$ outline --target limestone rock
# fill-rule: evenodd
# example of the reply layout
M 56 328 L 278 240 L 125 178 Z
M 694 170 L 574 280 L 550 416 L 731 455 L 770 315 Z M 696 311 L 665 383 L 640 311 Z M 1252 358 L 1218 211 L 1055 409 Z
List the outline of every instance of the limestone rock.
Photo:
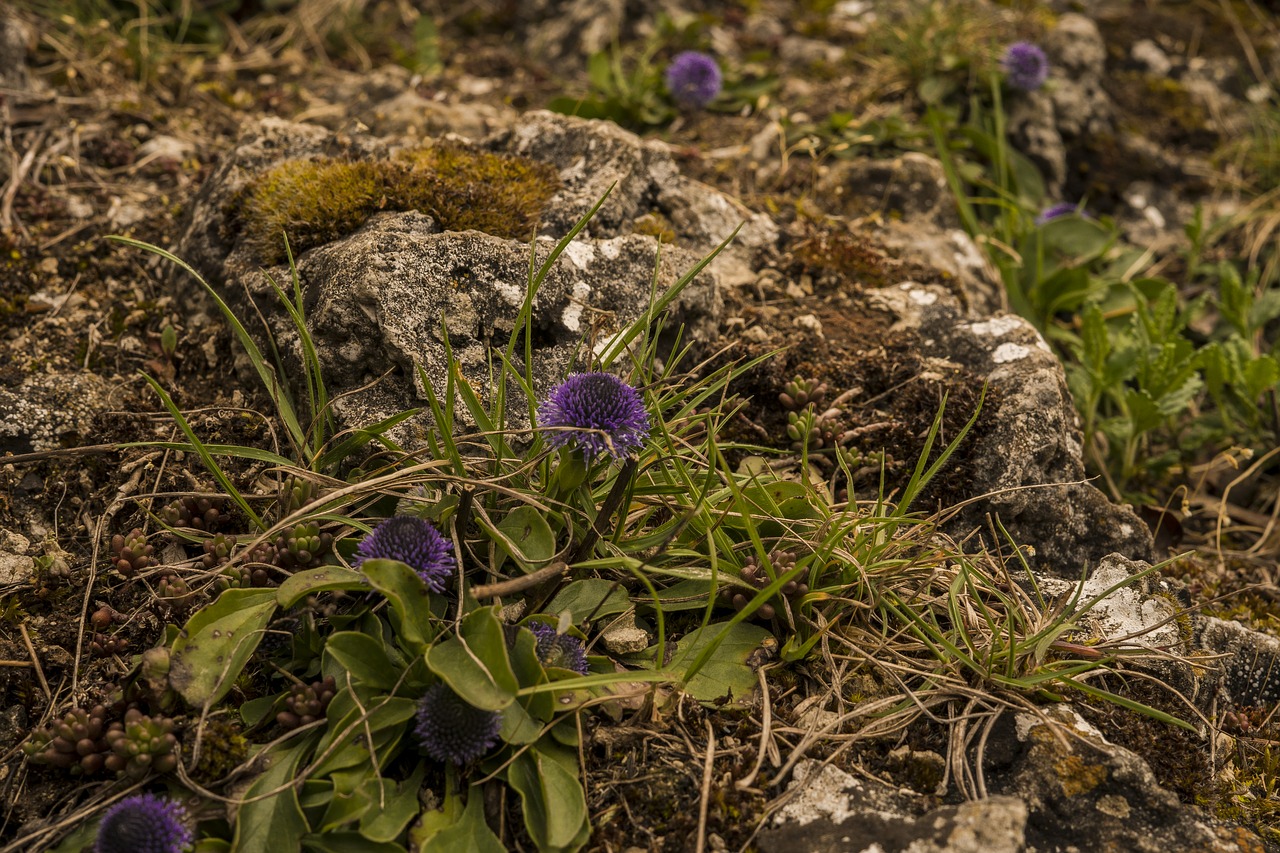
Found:
M 1048 707 L 1042 715 L 1020 713 L 1000 719 L 988 740 L 983 758 L 988 794 L 1017 797 L 1026 804 L 1028 815 L 1026 830 L 1027 850 L 1123 850 L 1135 853 L 1165 853 L 1172 850 L 1195 850 L 1207 853 L 1253 853 L 1263 848 L 1255 835 L 1239 828 L 1217 825 L 1197 807 L 1182 804 L 1174 794 L 1158 785 L 1147 763 L 1133 753 L 1106 741 L 1098 731 L 1067 705 Z
M 695 340 L 714 329 L 720 310 L 718 276 L 742 271 L 754 251 L 777 237 L 768 218 L 749 215 L 722 194 L 680 176 L 667 150 L 609 124 L 536 112 L 483 144 L 485 149 L 548 162 L 559 171 L 563 187 L 547 206 L 537 251 L 542 258 L 612 184 L 616 190 L 597 217 L 553 267 L 534 304 L 535 389 L 541 394 L 567 369 L 581 338 L 600 349 L 648 307 L 656 259 L 658 287 L 670 286 L 746 219 L 736 253 L 727 253 L 700 275 L 668 310 L 669 329 L 681 323 Z M 316 343 L 331 396 L 364 389 L 333 404 L 341 426 L 363 426 L 426 402 L 418 365 L 441 392 L 447 373 L 441 318 L 447 322 L 454 357 L 483 397 L 490 391 L 488 346 L 508 341 L 525 291 L 529 260 L 528 244 L 477 232 L 445 232 L 425 213 L 377 213 L 354 233 L 300 254 L 297 260 L 309 330 Z M 301 378 L 301 348 L 291 322 L 235 222 L 235 204 L 255 176 L 286 160 L 324 155 L 375 160 L 391 156 L 391 144 L 373 136 L 336 136 L 321 129 L 268 120 L 251 129 L 201 189 L 177 253 L 200 271 L 241 316 L 251 316 L 244 292 L 253 297 L 279 342 L 295 382 Z M 632 232 L 636 219 L 656 212 L 671 225 L 677 240 L 659 251 L 656 238 Z M 527 408 L 517 397 L 509 408 L 518 427 Z M 422 422 L 405 425 L 398 437 L 411 441 Z M 277 282 L 288 281 L 287 268 L 269 271 Z
M 1019 316 L 1000 314 L 975 322 L 967 319 L 953 296 L 938 287 L 905 284 L 875 292 L 875 300 L 898 316 L 900 324 L 917 331 L 924 342 L 923 355 L 958 362 L 989 385 L 989 406 L 996 406 L 992 429 L 972 440 L 963 453 L 973 495 L 984 499 L 963 509 L 949 524 L 961 538 L 976 528 L 987 536 L 987 512 L 999 518 L 1017 544 L 1033 548 L 1032 565 L 1048 574 L 1075 579 L 1109 553 L 1118 552 L 1134 559 L 1150 559 L 1153 544 L 1148 528 L 1130 509 L 1114 505 L 1098 489 L 1086 482 L 1079 424 L 1061 365 L 1034 327 Z
M 915 853 L 1017 853 L 1026 849 L 1024 842 L 1027 807 L 1016 797 L 1001 797 L 928 809 L 922 796 L 859 780 L 836 768 L 815 760 L 806 760 L 797 765 L 789 789 L 799 793 L 784 806 L 758 838 L 761 853 L 827 853 L 831 851 L 911 851 Z
M 1013 99 L 1008 106 L 1008 130 L 1017 147 L 1041 168 L 1050 197 L 1060 198 L 1066 177 L 1067 151 L 1073 142 L 1085 136 L 1110 132 L 1113 124 L 1113 106 L 1102 86 L 1106 60 L 1106 47 L 1100 32 L 1092 19 L 1079 14 L 1070 13 L 1062 16 L 1046 38 L 1044 46 L 1051 63 L 1050 81 L 1044 88 Z
M 91 436 L 95 417 L 109 408 L 107 383 L 96 374 L 84 372 L 65 374 L 31 374 L 14 388 L 0 387 L 0 454 L 8 451 L 16 454 L 54 449 L 85 441 Z

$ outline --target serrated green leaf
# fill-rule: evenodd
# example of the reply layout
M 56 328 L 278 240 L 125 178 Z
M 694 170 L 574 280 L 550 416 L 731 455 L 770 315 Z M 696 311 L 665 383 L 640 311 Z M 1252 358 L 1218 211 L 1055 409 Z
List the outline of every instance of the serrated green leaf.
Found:
M 1136 436 L 1154 429 L 1160 425 L 1163 419 L 1156 401 L 1143 389 L 1128 389 L 1125 393 L 1124 397 L 1127 410 L 1131 434 Z
M 1275 357 L 1267 355 L 1252 360 L 1244 367 L 1243 376 L 1246 400 L 1254 401 L 1266 391 L 1274 387 L 1280 380 L 1280 366 Z
M 277 600 L 281 607 L 288 608 L 294 606 L 297 602 L 310 595 L 325 591 L 342 590 L 352 591 L 367 590 L 370 586 L 364 575 L 340 566 L 323 566 L 298 572 L 286 579 L 275 592 Z
M 217 600 L 192 616 L 173 645 L 169 678 L 171 686 L 192 706 L 203 708 L 221 699 L 231 687 L 257 646 L 277 607 L 275 591 L 258 589 L 227 589 Z

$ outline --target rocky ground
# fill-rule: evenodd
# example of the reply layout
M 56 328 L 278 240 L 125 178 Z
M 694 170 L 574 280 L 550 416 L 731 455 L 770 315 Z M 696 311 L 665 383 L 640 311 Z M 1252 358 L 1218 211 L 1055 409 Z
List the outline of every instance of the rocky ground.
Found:
M 0 765 L 6 849 L 45 849 L 99 804 L 105 787 L 28 763 L 20 747 L 30 732 L 75 705 L 102 703 L 148 650 L 196 607 L 120 576 L 108 555 L 112 535 L 155 524 L 145 510 L 216 486 L 189 453 L 119 444 L 181 437 L 143 373 L 164 386 L 206 442 L 282 449 L 281 429 L 214 302 L 169 263 L 103 237 L 119 234 L 173 249 L 247 318 L 254 298 L 293 366 L 303 351 L 262 270 L 289 277 L 263 236 L 246 227 L 245 193 L 281 162 L 304 157 L 381 163 L 440 139 L 529 161 L 552 178 L 537 234 L 555 240 L 615 184 L 581 241 L 547 280 L 534 322 L 541 393 L 572 360 L 582 338 L 594 345 L 643 312 L 657 256 L 659 284 L 670 284 L 743 223 L 735 241 L 670 309 L 704 356 L 751 359 L 781 349 L 734 384 L 745 405 L 725 440 L 789 447 L 779 395 L 794 376 L 824 383 L 859 462 L 845 488 L 860 496 L 905 484 L 943 399 L 942 445 L 979 411 L 965 444 L 919 499 L 921 508 L 947 510 L 942 531 L 952 539 L 1000 550 L 997 517 L 1045 584 L 1077 580 L 1083 567 L 1120 579 L 1174 553 L 1193 552 L 1149 578 L 1098 636 L 1173 626 L 1162 647 L 1189 658 L 1158 674 L 1186 694 L 1183 706 L 1136 679 L 1129 696 L 1175 714 L 1196 715 L 1196 734 L 1099 702 L 1040 695 L 981 725 L 922 719 L 909 730 L 859 738 L 857 678 L 829 659 L 765 667 L 767 692 L 738 710 L 675 701 L 592 729 L 585 756 L 593 849 L 889 850 L 1276 850 L 1276 641 L 1276 474 L 1265 445 L 1213 447 L 1174 473 L 1122 490 L 1086 464 L 1080 426 L 1061 363 L 1034 325 L 1012 314 L 991 262 L 965 230 L 941 162 L 929 154 L 920 85 L 967 86 L 978 52 L 1022 38 L 1043 43 L 1053 65 L 1051 85 L 1008 104 L 1008 135 L 1043 175 L 1049 199 L 1086 202 L 1177 282 L 1197 205 L 1225 232 L 1206 252 L 1270 269 L 1275 138 L 1259 128 L 1259 109 L 1274 109 L 1278 30 L 1274 15 L 1250 3 L 967 4 L 958 18 L 927 2 L 582 3 L 552 1 L 415 10 L 408 4 L 241 4 L 188 21 L 181 45 L 167 23 L 81 22 L 36 4 L 0 11 L 0 250 L 0 594 Z M 528 268 L 525 222 L 487 222 L 466 231 L 390 205 L 351 229 L 297 247 L 308 316 L 341 427 L 360 427 L 424 402 L 425 388 L 449 369 L 435 317 L 445 315 L 454 359 L 479 384 L 489 344 L 507 340 L 518 305 L 502 289 Z M 617 41 L 711 48 L 743 95 L 724 108 L 626 128 L 542 111 L 556 99 L 588 93 L 587 57 Z M 832 113 L 856 114 L 863 136 L 841 135 Z M 410 446 L 429 421 L 409 419 L 393 435 Z M 266 483 L 266 464 L 235 471 L 241 483 Z

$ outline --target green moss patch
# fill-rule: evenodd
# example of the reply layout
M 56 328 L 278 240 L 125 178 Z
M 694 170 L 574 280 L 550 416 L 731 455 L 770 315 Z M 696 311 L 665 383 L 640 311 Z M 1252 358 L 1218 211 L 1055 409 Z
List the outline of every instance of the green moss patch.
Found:
M 505 238 L 530 239 L 546 204 L 560 185 L 553 167 L 525 159 L 472 150 L 461 145 L 447 144 L 406 152 L 390 160 L 358 162 L 332 158 L 286 161 L 258 177 L 241 196 L 240 212 L 245 242 L 264 263 L 275 264 L 286 259 L 281 233 L 287 234 L 294 253 L 328 243 L 355 230 L 377 211 L 420 211 L 431 216 L 446 230 L 477 230 Z

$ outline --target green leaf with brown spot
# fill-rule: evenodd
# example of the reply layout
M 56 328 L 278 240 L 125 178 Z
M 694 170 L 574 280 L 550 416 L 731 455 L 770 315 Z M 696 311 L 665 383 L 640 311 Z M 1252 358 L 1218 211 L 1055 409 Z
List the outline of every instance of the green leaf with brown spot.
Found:
M 277 600 L 281 607 L 289 608 L 307 596 L 326 591 L 342 590 L 351 591 L 367 590 L 370 585 L 363 574 L 338 566 L 323 566 L 296 573 L 285 580 L 275 592 Z
M 277 608 L 276 590 L 250 589 L 228 589 L 213 603 L 194 614 L 173 643 L 169 676 L 170 684 L 191 706 L 204 708 L 220 700 L 230 688 L 256 648 Z

